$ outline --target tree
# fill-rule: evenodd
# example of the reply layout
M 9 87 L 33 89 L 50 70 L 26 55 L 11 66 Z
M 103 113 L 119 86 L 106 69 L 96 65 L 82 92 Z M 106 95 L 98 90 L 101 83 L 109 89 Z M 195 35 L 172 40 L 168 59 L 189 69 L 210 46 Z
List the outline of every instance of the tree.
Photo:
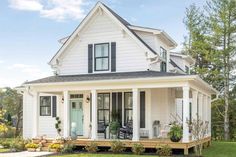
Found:
M 21 130 L 20 129 L 20 123 L 22 122 L 23 104 L 22 99 L 22 95 L 16 92 L 18 91 L 15 90 L 10 88 L 6 88 L 5 92 L 3 92 L 1 93 L 2 97 L 1 102 L 3 109 L 7 111 L 10 115 L 15 117 L 16 119 L 16 123 L 15 125 L 16 129 L 15 136 L 18 136 Z
M 229 99 L 230 89 L 233 85 L 235 77 L 234 78 L 232 74 L 235 64 L 236 40 L 236 0 L 212 0 L 207 2 L 203 11 L 199 8 L 193 5 L 186 9 L 186 16 L 184 22 L 188 31 L 188 37 L 186 38 L 184 50 L 187 54 L 192 55 L 194 59 L 195 57 L 196 63 L 192 70 L 194 73 L 199 74 L 202 79 L 213 85 L 216 89 L 220 91 L 223 101 L 219 101 L 224 104 L 223 112 L 219 109 L 220 105 L 215 106 L 218 112 L 218 114 L 222 116 L 224 121 L 224 136 L 225 140 L 229 140 Z
M 206 7 L 205 7 L 208 14 L 209 25 L 212 44 L 214 44 L 214 48 L 220 56 L 218 59 L 218 64 L 222 66 L 222 68 L 220 72 L 223 80 L 223 86 L 221 89 L 222 94 L 224 101 L 224 111 L 220 113 L 223 116 L 224 120 L 224 138 L 225 140 L 229 140 L 229 131 L 230 133 L 229 126 L 229 96 L 231 84 L 231 80 L 232 76 L 231 74 L 233 65 L 231 64 L 234 62 L 233 59 L 235 55 L 236 48 L 234 47 L 236 46 L 235 42 L 236 24 L 236 1 L 234 0 L 210 0 L 212 1 L 208 1 Z

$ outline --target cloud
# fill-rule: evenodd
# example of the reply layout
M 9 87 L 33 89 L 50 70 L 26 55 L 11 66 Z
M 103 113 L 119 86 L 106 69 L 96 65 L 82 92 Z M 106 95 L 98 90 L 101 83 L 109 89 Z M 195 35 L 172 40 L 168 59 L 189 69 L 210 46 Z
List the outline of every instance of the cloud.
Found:
M 39 12 L 40 16 L 46 18 L 52 19 L 58 21 L 63 21 L 67 19 L 80 19 L 84 17 L 85 16 L 83 7 L 84 5 L 88 5 L 88 3 L 83 0 L 9 0 L 9 6 L 14 9 L 18 10 L 27 11 L 32 11 Z
M 0 60 L 0 64 L 5 62 L 4 61 L 4 60 Z

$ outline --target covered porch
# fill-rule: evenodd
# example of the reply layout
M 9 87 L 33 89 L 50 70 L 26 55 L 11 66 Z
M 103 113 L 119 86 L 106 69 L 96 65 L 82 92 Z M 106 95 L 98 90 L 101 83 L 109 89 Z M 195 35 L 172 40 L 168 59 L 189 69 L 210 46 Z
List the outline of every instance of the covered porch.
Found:
M 35 106 L 40 106 L 34 109 L 35 114 L 33 126 L 34 131 L 32 136 L 36 137 L 44 135 L 47 137 L 56 137 L 57 133 L 54 127 L 55 121 L 55 117 L 59 117 L 61 121 L 61 135 L 66 138 L 72 136 L 73 132 L 73 125 L 76 129 L 76 133 L 77 139 L 85 139 L 89 141 L 107 140 L 112 138 L 109 130 L 109 125 L 112 120 L 112 112 L 116 111 L 119 123 L 121 128 L 125 128 L 129 122 L 132 131 L 128 137 L 117 137 L 123 140 L 131 140 L 134 142 L 145 140 L 156 140 L 167 139 L 167 134 L 169 130 L 171 122 L 178 121 L 183 127 L 183 137 L 180 143 L 190 143 L 194 140 L 187 124 L 187 120 L 195 119 L 198 113 L 200 118 L 210 123 L 211 116 L 210 105 L 212 92 L 202 81 L 187 78 L 186 79 L 175 77 L 175 79 L 163 78 L 143 80 L 136 79 L 130 80 L 99 82 L 91 82 L 87 84 L 73 83 L 61 85 L 37 86 L 34 87 L 34 94 L 36 97 Z M 41 108 L 40 100 L 45 96 L 56 96 L 57 102 L 55 106 L 52 110 L 56 110 L 56 116 L 49 117 L 39 115 Z M 206 138 L 211 136 L 210 124 Z

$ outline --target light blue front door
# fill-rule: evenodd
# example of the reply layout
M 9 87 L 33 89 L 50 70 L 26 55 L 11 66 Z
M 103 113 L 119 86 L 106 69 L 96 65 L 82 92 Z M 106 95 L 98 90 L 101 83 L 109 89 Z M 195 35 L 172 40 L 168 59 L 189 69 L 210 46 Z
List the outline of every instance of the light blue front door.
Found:
M 71 100 L 70 103 L 70 116 L 71 132 L 71 136 L 75 131 L 76 133 L 76 135 L 81 136 L 83 135 L 83 99 L 79 99 L 75 100 Z

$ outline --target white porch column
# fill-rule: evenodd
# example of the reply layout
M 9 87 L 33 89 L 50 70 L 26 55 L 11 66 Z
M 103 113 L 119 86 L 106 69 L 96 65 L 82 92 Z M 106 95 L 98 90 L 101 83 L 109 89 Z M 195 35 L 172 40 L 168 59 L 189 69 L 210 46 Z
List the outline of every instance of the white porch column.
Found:
M 198 91 L 194 90 L 193 92 L 192 90 L 192 118 L 196 120 L 197 119 L 198 109 L 197 102 L 198 104 Z
M 203 109 L 203 97 L 202 93 L 199 93 L 199 97 L 198 106 L 198 111 L 199 119 L 202 120 L 203 120 L 202 107 Z
M 97 91 L 95 90 L 91 90 L 92 96 L 92 127 L 91 138 L 92 140 L 96 140 L 97 138 Z
M 183 89 L 183 140 L 181 141 L 185 142 L 189 142 L 189 127 L 187 123 L 187 120 L 189 120 L 189 90 L 190 90 L 189 86 L 184 86 Z
M 70 134 L 69 132 L 70 128 L 69 119 L 69 93 L 68 91 L 64 91 L 63 93 L 64 97 L 64 102 L 63 107 L 64 111 L 63 122 L 64 122 L 63 127 L 63 135 L 66 139 L 67 136 L 68 138 Z
M 152 104 L 151 100 L 151 96 L 152 92 L 151 94 L 151 89 L 147 89 L 146 91 L 147 101 L 146 106 L 148 107 L 147 110 L 148 108 L 148 113 L 147 117 L 149 117 L 146 119 L 149 119 L 145 122 L 148 122 L 149 135 L 149 139 L 152 139 L 153 137 L 153 129 L 152 124 L 153 126 L 152 113 L 152 106 L 151 102 Z
M 203 113 L 203 121 L 208 121 L 208 99 L 206 95 L 204 95 L 203 102 L 204 100 Z
M 139 137 L 140 137 L 139 133 L 140 127 L 140 108 L 139 101 L 140 103 L 140 98 L 139 96 L 140 94 L 137 88 L 133 88 L 135 89 L 132 89 L 133 93 L 133 139 L 131 140 L 135 141 L 139 141 Z
M 33 107 L 33 124 L 32 128 L 33 126 L 32 130 L 33 128 L 32 138 L 34 138 L 38 136 L 39 120 L 39 94 L 38 92 L 34 92 L 33 97 L 33 102 L 34 100 Z
M 207 101 L 208 105 L 207 104 L 208 108 L 208 122 L 209 120 L 208 129 L 208 135 L 211 136 L 211 97 L 207 97 L 208 103 Z

